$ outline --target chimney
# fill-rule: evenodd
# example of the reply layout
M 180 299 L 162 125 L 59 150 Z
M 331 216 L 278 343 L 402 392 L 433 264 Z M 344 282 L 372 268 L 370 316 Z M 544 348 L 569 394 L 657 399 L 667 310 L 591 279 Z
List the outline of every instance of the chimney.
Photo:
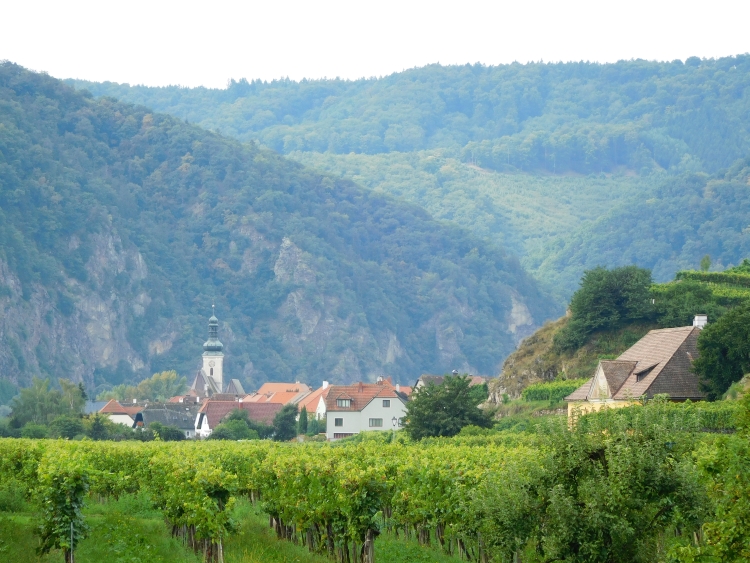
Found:
M 703 314 L 696 314 L 693 321 L 693 326 L 701 329 L 705 327 L 707 323 L 707 315 Z
M 382 385 L 383 381 L 383 377 L 382 376 L 378 376 L 376 382 L 377 384 Z
M 359 382 L 358 386 L 358 390 L 360 393 L 363 392 L 363 383 L 361 382 Z
M 400 392 L 400 384 L 397 383 L 396 386 L 396 391 L 399 392 Z
M 322 384 L 322 388 L 324 389 L 328 388 L 329 384 L 329 382 L 327 381 L 323 381 Z
M 137 403 L 137 399 L 133 399 L 132 401 L 134 405 L 135 404 Z

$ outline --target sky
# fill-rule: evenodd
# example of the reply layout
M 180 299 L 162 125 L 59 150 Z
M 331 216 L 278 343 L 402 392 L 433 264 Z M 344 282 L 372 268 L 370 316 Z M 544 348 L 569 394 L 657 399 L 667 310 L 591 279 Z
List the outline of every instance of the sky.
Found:
M 101 0 L 4 0 L 0 25 L 0 57 L 57 77 L 143 84 L 224 87 L 230 78 L 291 79 L 334 77 L 351 79 L 385 75 L 434 62 L 444 64 L 579 61 L 612 62 L 623 59 L 675 60 L 695 56 L 710 58 L 750 52 L 750 36 L 747 32 L 750 4 L 747 0 L 606 2 L 602 0 L 512 1 L 308 0 L 247 1 Z

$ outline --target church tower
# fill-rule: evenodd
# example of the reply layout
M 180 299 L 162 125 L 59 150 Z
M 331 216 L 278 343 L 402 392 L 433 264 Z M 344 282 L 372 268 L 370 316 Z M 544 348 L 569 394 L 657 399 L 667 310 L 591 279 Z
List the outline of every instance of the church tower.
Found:
M 212 380 L 216 388 L 219 393 L 223 392 L 224 388 L 223 379 L 223 345 L 218 338 L 218 320 L 215 315 L 215 306 L 212 304 L 212 315 L 209 320 L 208 326 L 209 330 L 209 337 L 203 346 L 203 363 L 202 370 L 205 375 Z

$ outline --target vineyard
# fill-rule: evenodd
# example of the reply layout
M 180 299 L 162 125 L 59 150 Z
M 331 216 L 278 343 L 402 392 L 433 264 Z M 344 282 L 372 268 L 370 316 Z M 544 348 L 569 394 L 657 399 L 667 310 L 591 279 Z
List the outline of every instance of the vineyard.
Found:
M 706 408 L 659 403 L 598 414 L 571 429 L 563 420 L 551 420 L 533 433 L 500 433 L 410 442 L 398 435 L 385 434 L 351 443 L 327 444 L 282 444 L 263 441 L 237 442 L 147 443 L 0 439 L 0 484 L 19 483 L 30 502 L 39 506 L 40 552 L 60 550 L 66 562 L 72 563 L 76 547 L 88 531 L 82 508 L 86 502 L 144 493 L 163 515 L 173 534 L 209 562 L 224 562 L 223 545 L 236 528 L 231 514 L 238 499 L 248 499 L 266 514 L 278 540 L 288 540 L 340 563 L 374 563 L 379 534 L 411 538 L 461 560 L 481 562 L 542 561 L 646 561 L 669 560 L 738 561 L 747 555 L 747 530 L 732 528 L 741 537 L 725 539 L 725 531 L 714 515 L 745 509 L 747 503 L 724 503 L 722 481 L 731 471 L 733 494 L 747 496 L 747 438 L 744 432 L 726 434 L 739 412 L 747 420 L 747 411 L 717 405 Z M 738 545 L 740 558 L 711 558 L 727 542 Z M 706 434 L 706 425 L 719 428 Z

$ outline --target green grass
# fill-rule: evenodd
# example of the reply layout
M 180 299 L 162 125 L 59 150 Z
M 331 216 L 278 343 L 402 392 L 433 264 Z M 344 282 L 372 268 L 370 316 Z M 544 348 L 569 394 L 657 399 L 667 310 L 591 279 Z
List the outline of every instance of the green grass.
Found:
M 310 553 L 306 547 L 286 541 L 279 541 L 268 525 L 268 517 L 246 501 L 239 501 L 234 514 L 240 528 L 227 542 L 225 549 L 225 556 L 227 563 L 283 563 L 287 562 L 304 563 L 330 563 L 331 560 L 324 556 Z M 414 540 L 397 539 L 390 534 L 382 534 L 375 541 L 375 560 L 379 563 L 455 563 L 458 559 L 447 555 L 434 548 L 421 546 Z
M 92 530 L 76 551 L 76 563 L 198 563 L 202 560 L 170 535 L 160 511 L 152 510 L 145 496 L 126 496 L 116 501 L 99 503 L 91 502 L 85 510 L 86 520 Z M 331 562 L 327 557 L 311 553 L 303 546 L 279 540 L 268 526 L 268 517 L 248 502 L 240 500 L 233 515 L 237 528 L 227 541 L 225 547 L 225 563 L 320 563 Z M 54 552 L 44 556 L 37 556 L 38 537 L 34 534 L 40 518 L 34 512 L 0 512 L 0 563 L 63 563 L 62 552 Z M 383 534 L 376 541 L 376 560 L 380 563 L 402 563 L 423 562 L 446 563 L 458 561 L 435 549 L 419 546 L 416 542 L 399 539 Z

